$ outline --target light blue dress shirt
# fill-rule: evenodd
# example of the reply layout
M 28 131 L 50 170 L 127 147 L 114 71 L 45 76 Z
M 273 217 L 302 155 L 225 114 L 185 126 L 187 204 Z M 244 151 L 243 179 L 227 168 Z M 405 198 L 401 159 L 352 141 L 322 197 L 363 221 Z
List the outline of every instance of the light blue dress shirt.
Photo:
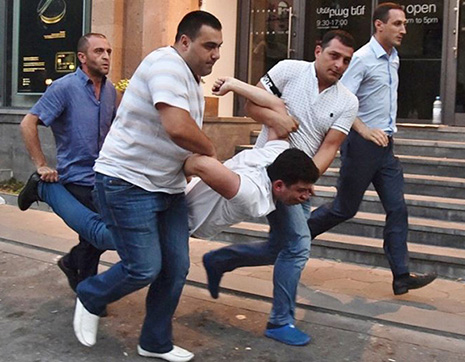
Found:
M 358 116 L 368 127 L 382 129 L 390 136 L 397 131 L 396 123 L 397 107 L 397 93 L 399 80 L 398 75 L 398 71 L 400 64 L 398 53 L 394 47 L 390 55 L 386 52 L 373 36 L 368 43 L 355 52 L 349 67 L 345 73 L 341 80 L 344 85 L 358 97 L 359 105 Z

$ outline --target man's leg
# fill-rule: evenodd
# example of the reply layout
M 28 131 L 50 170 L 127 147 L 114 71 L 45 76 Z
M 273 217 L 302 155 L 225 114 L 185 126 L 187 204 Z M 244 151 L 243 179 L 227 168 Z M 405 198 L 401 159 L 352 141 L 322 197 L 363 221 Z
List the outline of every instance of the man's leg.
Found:
M 69 266 L 74 269 L 78 269 L 78 283 L 90 276 L 97 274 L 100 256 L 104 251 L 96 248 L 85 238 L 80 233 L 79 238 L 79 243 L 71 249 L 68 255 Z M 74 184 L 66 184 L 65 187 L 78 201 L 93 212 L 97 212 L 92 199 L 92 187 L 76 185 Z M 66 265 L 66 258 L 65 260 L 64 259 Z
M 90 210 L 81 203 L 60 183 L 53 183 L 39 182 L 38 188 L 38 192 L 42 201 L 47 203 L 58 216 L 72 229 L 89 241 L 99 250 L 114 250 L 115 248 L 111 234 L 104 223 L 99 214 Z
M 275 263 L 273 277 L 274 288 L 273 293 L 273 305 L 265 335 L 284 343 L 294 345 L 302 345 L 306 344 L 310 341 L 310 337 L 293 326 L 295 313 L 295 303 L 298 285 L 302 271 L 310 255 L 310 232 L 307 225 L 308 216 L 305 212 L 305 208 L 301 205 L 287 206 L 278 202 L 276 212 L 270 215 L 268 219 L 270 224 L 270 243 L 278 243 L 274 240 L 284 240 L 284 246 L 279 253 Z
M 78 284 L 77 291 L 78 300 L 74 322 L 76 335 L 83 345 L 84 343 L 79 336 L 88 333 L 85 316 L 98 316 L 105 308 L 107 304 L 111 303 L 132 292 L 147 286 L 156 279 L 161 269 L 162 255 L 160 244 L 159 223 L 160 214 L 167 209 L 166 194 L 148 192 L 120 179 L 97 174 L 96 181 L 96 188 L 101 216 L 113 236 L 114 242 L 121 261 L 103 273 L 90 277 Z M 84 313 L 78 309 L 80 302 L 84 308 Z M 95 341 L 96 327 L 90 331 L 94 334 Z
M 355 131 L 351 131 L 346 140 L 341 147 L 341 161 L 340 174 L 337 183 L 337 193 L 333 202 L 323 205 L 319 207 L 311 213 L 308 223 L 313 238 L 327 231 L 337 225 L 351 218 L 357 213 L 364 194 L 382 161 L 383 149 L 372 142 L 365 140 Z
M 395 158 L 392 152 L 392 142 L 389 146 L 390 150 L 385 155 L 383 167 L 378 171 L 373 179 L 373 184 L 379 196 L 386 213 L 386 223 L 384 229 L 384 242 L 383 247 L 394 277 L 409 273 L 409 259 L 407 243 L 408 225 L 408 214 L 403 192 L 404 188 L 404 180 L 402 168 L 399 160 Z
M 393 274 L 393 288 L 394 294 L 398 295 L 406 293 L 411 289 L 416 289 L 425 286 L 433 281 L 438 276 L 434 273 L 420 275 L 409 272 L 409 261 L 407 241 L 408 227 L 408 214 L 403 192 L 404 188 L 404 177 L 401 163 L 393 154 L 391 142 L 385 156 L 383 166 L 375 176 L 373 183 L 382 203 L 386 213 L 386 222 L 384 230 L 384 250 Z
M 162 268 L 157 278 L 150 286 L 146 299 L 146 308 L 147 312 L 140 339 L 140 347 L 147 352 L 165 353 L 173 350 L 172 333 L 172 319 L 181 295 L 189 269 L 189 248 L 188 243 L 189 235 L 187 213 L 187 206 L 184 194 L 165 196 L 170 204 L 168 209 L 160 214 L 159 221 L 160 242 L 162 263 Z

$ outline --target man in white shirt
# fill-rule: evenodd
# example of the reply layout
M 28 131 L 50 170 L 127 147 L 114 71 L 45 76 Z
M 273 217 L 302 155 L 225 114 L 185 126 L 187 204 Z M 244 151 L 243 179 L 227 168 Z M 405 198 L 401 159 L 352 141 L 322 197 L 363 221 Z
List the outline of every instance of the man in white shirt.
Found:
M 204 107 L 204 99 L 200 78 L 211 73 L 213 65 L 219 58 L 219 49 L 222 43 L 221 25 L 217 18 L 205 11 L 195 11 L 186 15 L 179 24 L 174 46 L 157 49 L 148 55 L 137 68 L 125 93 L 113 124 L 95 164 L 96 178 L 94 191 L 97 199 L 99 212 L 113 239 L 114 244 L 121 260 L 103 273 L 85 280 L 78 285 L 76 307 L 74 319 L 74 331 L 79 341 L 89 347 L 95 344 L 99 318 L 106 305 L 144 287 L 149 286 L 146 302 L 146 312 L 138 347 L 138 355 L 164 359 L 170 361 L 188 361 L 195 357 L 192 353 L 174 345 L 172 341 L 172 318 L 179 300 L 189 268 L 187 204 L 184 193 L 186 182 L 182 169 L 185 159 L 193 153 L 215 157 L 216 152 L 212 143 L 201 130 Z
M 263 147 L 268 137 L 268 132 L 272 129 L 280 136 L 289 136 L 290 145 L 302 150 L 313 159 L 321 175 L 325 172 L 334 158 L 339 147 L 349 132 L 357 112 L 358 102 L 355 96 L 338 81 L 349 65 L 354 49 L 354 41 L 350 35 L 342 31 L 329 31 L 315 50 L 315 62 L 285 60 L 279 63 L 266 74 L 258 85 L 281 98 L 287 107 L 289 117 L 278 114 L 251 102 L 247 103 L 246 110 L 249 116 L 265 125 L 257 141 L 256 147 Z M 273 307 L 265 333 L 266 336 L 290 345 L 306 345 L 311 337 L 294 326 L 295 303 L 297 288 L 301 272 L 309 256 L 310 248 L 310 232 L 307 222 L 311 208 L 308 202 L 292 206 L 277 202 L 275 211 L 267 216 L 270 226 L 270 241 L 255 243 L 235 244 L 207 253 L 203 260 L 207 272 L 210 292 L 213 298 L 218 298 L 219 284 L 223 273 L 230 271 L 243 266 L 274 265 L 274 284 Z M 294 130 L 294 119 L 300 123 L 297 132 L 289 133 Z

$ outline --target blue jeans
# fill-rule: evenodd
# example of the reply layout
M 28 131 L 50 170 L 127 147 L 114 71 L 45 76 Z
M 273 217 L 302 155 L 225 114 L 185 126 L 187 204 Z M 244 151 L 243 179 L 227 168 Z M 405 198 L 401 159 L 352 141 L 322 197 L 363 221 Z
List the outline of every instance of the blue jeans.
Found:
M 96 248 L 102 250 L 114 250 L 115 248 L 112 236 L 99 214 L 95 213 L 80 202 L 60 183 L 39 182 L 38 191 L 40 199 L 48 204 L 57 215 L 72 229 L 77 232 L 80 236 L 90 243 Z
M 172 350 L 172 318 L 179 301 L 189 268 L 188 226 L 187 207 L 184 193 L 171 195 L 166 193 L 146 191 L 125 181 L 97 173 L 95 187 L 99 212 L 111 233 L 121 261 L 103 273 L 85 280 L 78 285 L 77 294 L 84 306 L 92 313 L 98 315 L 104 310 L 106 305 L 150 284 L 146 300 L 146 315 L 140 338 L 140 344 L 143 349 L 153 352 L 164 353 Z
M 279 202 L 276 206 L 276 210 L 267 216 L 270 227 L 269 241 L 240 244 L 235 244 L 213 251 L 210 259 L 215 269 L 224 273 L 240 267 L 251 266 L 274 265 L 273 284 L 274 284 L 272 309 L 268 322 L 278 325 L 282 325 L 294 322 L 297 287 L 299 282 L 301 273 L 310 255 L 310 231 L 307 225 L 307 221 L 310 210 L 310 202 L 301 205 L 287 206 Z
M 391 137 L 388 147 L 381 147 L 364 139 L 356 131 L 351 131 L 341 148 L 341 161 L 340 174 L 337 184 L 337 194 L 333 202 L 321 206 L 312 212 L 309 221 L 309 226 L 314 237 L 351 218 L 357 213 L 364 194 L 371 182 L 379 196 L 386 213 L 386 223 L 384 229 L 384 250 L 394 277 L 409 273 L 408 264 L 409 260 L 407 244 L 408 222 L 408 215 L 404 197 L 404 180 L 402 166 L 399 160 L 393 154 L 393 141 Z

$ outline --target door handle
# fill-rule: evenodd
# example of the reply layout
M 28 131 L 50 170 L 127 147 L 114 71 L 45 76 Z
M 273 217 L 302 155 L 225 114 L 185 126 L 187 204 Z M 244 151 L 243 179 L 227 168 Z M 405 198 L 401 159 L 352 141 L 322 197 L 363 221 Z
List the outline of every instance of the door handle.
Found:
M 288 8 L 288 35 L 287 54 L 287 58 L 291 58 L 291 54 L 295 53 L 295 49 L 292 48 L 293 25 L 293 20 L 295 16 L 293 12 L 293 8 L 292 6 Z

